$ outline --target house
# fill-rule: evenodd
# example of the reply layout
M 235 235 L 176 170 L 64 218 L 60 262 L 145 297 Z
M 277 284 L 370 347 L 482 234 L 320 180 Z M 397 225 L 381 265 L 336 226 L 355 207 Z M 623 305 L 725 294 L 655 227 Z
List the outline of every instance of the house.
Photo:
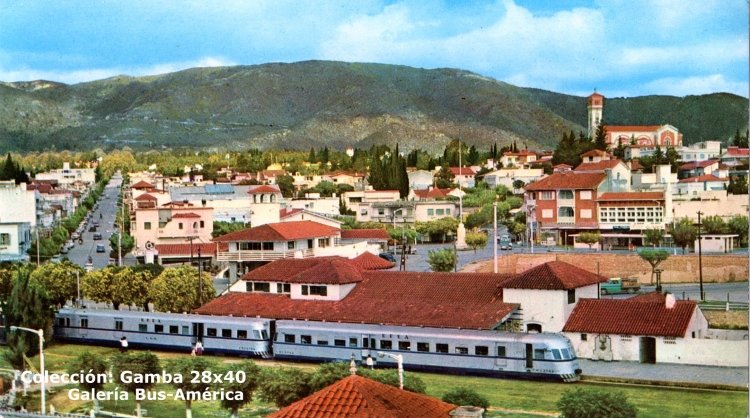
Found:
M 386 246 L 390 238 L 388 233 L 385 229 L 381 229 L 355 229 L 341 230 L 341 243 L 344 244 L 360 242 L 365 240 L 368 244 L 375 245 L 383 250 Z
M 271 185 L 276 185 L 276 177 L 288 175 L 286 171 L 281 169 L 273 170 L 262 170 L 257 173 L 257 178 L 259 182 Z
M 671 222 L 672 208 L 671 196 L 662 190 L 658 192 L 605 192 L 597 197 L 598 219 L 598 227 L 601 234 L 600 245 L 607 249 L 623 249 L 642 244 L 643 231 L 651 229 L 664 229 L 666 224 Z M 574 248 L 589 248 L 589 244 L 579 243 L 574 233 Z
M 505 168 L 494 171 L 484 174 L 483 178 L 486 184 L 492 188 L 502 185 L 511 190 L 517 190 L 514 186 L 518 180 L 525 185 L 536 181 L 545 176 L 543 169 L 539 168 Z
M 215 265 L 217 260 L 217 255 L 219 251 L 226 251 L 226 243 L 210 242 L 206 243 L 197 241 L 192 243 L 156 244 L 153 251 L 153 262 L 162 265 L 188 264 L 193 265 L 200 265 L 204 271 L 209 271 L 211 265 Z
M 352 186 L 356 190 L 362 190 L 364 187 L 365 179 L 365 175 L 361 173 L 353 172 L 339 171 L 335 171 L 323 176 L 325 180 L 331 181 L 333 183 L 337 185 L 341 185 L 342 184 Z
M 26 183 L 15 184 L 12 179 L 7 181 L 0 181 L 0 215 L 0 222 L 19 223 L 27 223 L 32 230 L 37 227 L 38 216 L 40 216 L 42 207 L 40 193 L 33 188 L 29 188 Z M 51 186 L 47 188 L 51 191 Z
M 743 166 L 747 166 L 749 162 L 750 156 L 750 148 L 742 148 L 735 146 L 729 146 L 725 152 L 721 155 L 720 159 L 722 163 L 732 167 Z
M 416 170 L 407 173 L 409 181 L 409 185 L 410 189 L 416 189 L 423 190 L 427 189 L 433 185 L 433 173 L 429 171 L 425 170 Z
M 32 229 L 29 222 L 0 221 L 0 261 L 21 262 L 25 262 L 29 261 L 29 257 L 28 252 L 31 247 L 32 241 Z
M 713 159 L 719 159 L 722 154 L 722 143 L 719 141 L 703 141 L 691 145 L 679 147 L 676 150 L 681 161 L 701 161 Z
M 719 170 L 720 164 L 719 160 L 703 160 L 701 161 L 693 161 L 680 165 L 678 172 L 678 179 L 683 179 L 691 177 L 695 177 L 712 174 L 717 170 Z
M 676 194 L 682 196 L 697 197 L 706 191 L 721 191 L 727 189 L 729 182 L 729 178 L 719 178 L 712 174 L 708 174 L 695 177 L 685 178 L 681 180 L 676 184 L 675 189 Z
M 211 241 L 213 228 L 213 207 L 199 207 L 189 203 L 177 202 L 171 202 L 164 205 L 155 207 L 137 208 L 134 212 L 134 219 L 131 223 L 131 234 L 135 240 L 135 247 L 137 256 L 145 256 L 145 250 L 157 245 L 187 243 L 193 240 L 196 242 L 207 243 Z
M 597 162 L 584 162 L 577 166 L 574 171 L 582 173 L 592 173 L 596 172 L 607 173 L 607 189 L 611 191 L 619 191 L 623 192 L 630 191 L 631 179 L 631 169 L 623 161 L 616 159 L 603 159 Z
M 407 199 L 413 201 L 425 201 L 446 200 L 451 195 L 450 193 L 455 190 L 458 191 L 458 189 L 444 188 L 439 188 L 430 186 L 426 189 L 411 189 Z
M 597 149 L 593 149 L 580 155 L 581 159 L 582 159 L 582 163 L 598 163 L 602 161 L 612 160 L 612 155 L 605 151 Z
M 286 200 L 287 207 L 291 209 L 302 209 L 324 215 L 329 216 L 336 216 L 340 214 L 340 198 L 335 194 L 331 197 L 321 197 L 319 193 L 305 193 L 305 197 L 294 198 L 290 200 Z
M 554 261 L 537 266 L 525 271 L 502 283 L 504 302 L 518 304 L 522 307 L 520 316 L 521 326 L 520 331 L 531 332 L 560 332 L 565 324 L 579 300 L 583 298 L 596 298 L 599 294 L 599 283 L 606 282 L 607 278 L 587 271 L 564 262 Z
M 64 188 L 69 188 L 75 183 L 81 183 L 83 189 L 95 183 L 96 181 L 95 168 L 71 168 L 69 162 L 63 162 L 63 169 L 58 169 L 50 170 L 46 172 L 38 173 L 35 176 L 35 180 L 40 181 L 46 181 L 53 180 L 57 182 L 57 184 Z
M 704 253 L 731 253 L 734 249 L 739 247 L 739 236 L 735 234 L 701 234 L 700 241 L 701 251 Z M 696 239 L 694 243 L 694 247 L 697 251 L 699 247 L 699 239 Z
M 382 205 L 390 205 L 394 206 L 387 216 L 398 217 L 400 222 L 404 222 L 404 219 L 413 219 L 413 213 L 409 213 L 409 207 L 403 208 L 399 202 L 401 193 L 397 190 L 367 190 L 363 191 L 344 192 L 343 199 L 347 207 L 355 212 L 355 219 L 359 222 L 365 222 L 375 220 L 372 218 L 382 219 L 386 217 L 385 210 Z M 378 210 L 374 208 L 375 204 L 379 204 L 383 210 Z M 388 221 L 394 221 L 389 218 Z
M 344 378 L 270 415 L 269 418 L 327 417 L 334 418 L 361 417 L 398 417 L 405 418 L 440 417 L 449 418 L 455 416 L 462 416 L 452 413 L 461 408 L 429 396 L 404 390 L 356 375 L 356 366 L 352 366 L 352 375 Z M 482 416 L 475 414 L 469 416 Z
M 517 152 L 504 152 L 500 159 L 500 162 L 504 168 L 519 168 L 527 166 L 532 163 L 537 161 L 537 157 L 536 153 L 526 150 L 522 150 Z
M 279 222 L 294 222 L 307 220 L 339 229 L 341 228 L 342 222 L 330 216 L 305 209 L 297 209 L 285 208 L 280 210 L 279 215 Z
M 579 357 L 608 361 L 638 361 L 644 363 L 673 363 L 747 367 L 748 351 L 747 341 L 709 339 L 708 322 L 695 301 L 677 300 L 670 294 L 665 295 L 655 292 L 626 299 L 581 299 L 567 320 L 563 332 L 571 341 Z
M 471 188 L 475 187 L 475 175 L 476 173 L 473 168 L 469 167 L 449 167 L 449 171 L 453 174 L 454 178 L 454 182 L 458 184 L 462 188 Z

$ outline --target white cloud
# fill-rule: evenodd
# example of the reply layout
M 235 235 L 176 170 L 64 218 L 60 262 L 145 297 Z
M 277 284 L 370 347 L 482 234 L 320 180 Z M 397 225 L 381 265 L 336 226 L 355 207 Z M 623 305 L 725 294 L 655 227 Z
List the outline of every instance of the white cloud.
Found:
M 748 90 L 750 87 L 747 81 L 742 81 L 728 80 L 721 74 L 711 74 L 704 76 L 694 76 L 682 78 L 672 77 L 660 78 L 647 83 L 642 88 L 644 95 L 651 94 L 662 94 L 678 96 L 705 94 L 720 92 L 726 92 L 748 97 Z

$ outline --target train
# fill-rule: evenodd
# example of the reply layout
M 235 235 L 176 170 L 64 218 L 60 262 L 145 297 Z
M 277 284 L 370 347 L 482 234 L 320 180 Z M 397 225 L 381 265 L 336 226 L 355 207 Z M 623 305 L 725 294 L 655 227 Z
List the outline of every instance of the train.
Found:
M 120 338 L 125 337 L 131 347 L 189 352 L 199 340 L 205 353 L 294 361 L 323 362 L 357 360 L 366 365 L 394 367 L 398 364 L 394 358 L 400 354 L 404 369 L 484 376 L 553 380 L 565 382 L 579 381 L 582 372 L 570 341 L 563 335 L 555 333 L 527 333 L 372 324 L 361 324 L 252 317 L 240 317 L 74 308 L 66 307 L 57 311 L 54 326 L 54 335 L 57 340 L 98 345 L 120 346 Z

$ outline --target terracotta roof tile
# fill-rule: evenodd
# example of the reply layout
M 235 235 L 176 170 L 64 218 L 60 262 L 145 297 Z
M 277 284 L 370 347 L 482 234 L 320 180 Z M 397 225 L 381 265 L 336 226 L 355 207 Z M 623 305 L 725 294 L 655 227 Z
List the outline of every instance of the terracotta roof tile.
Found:
M 664 194 L 661 192 L 609 192 L 603 194 L 596 199 L 599 201 L 611 201 L 616 200 L 625 201 L 648 200 L 648 201 L 657 200 L 664 200 Z
M 363 270 L 373 270 L 390 269 L 394 267 L 395 263 L 391 262 L 380 257 L 367 251 L 362 254 L 358 256 L 351 260 L 353 263 Z
M 383 240 L 387 240 L 390 238 L 387 230 L 379 228 L 374 228 L 370 229 L 357 229 L 341 230 L 341 239 L 364 239 Z
M 280 209 L 280 219 L 283 219 L 304 211 L 304 209 L 296 209 L 282 208 L 284 209 Z
M 199 215 L 195 213 L 190 212 L 186 213 L 178 213 L 173 215 L 172 218 L 200 218 L 200 215 Z
M 247 194 L 269 193 L 281 193 L 280 189 L 276 186 L 270 185 L 260 185 L 250 189 Z
M 576 167 L 574 171 L 581 172 L 588 172 L 603 171 L 606 169 L 612 169 L 621 163 L 621 160 L 615 159 L 610 160 L 605 160 L 597 162 L 583 163 Z
M 157 244 L 155 248 L 158 250 L 160 257 L 165 255 L 172 256 L 182 255 L 189 256 L 191 253 L 191 244 L 187 243 L 182 243 L 178 244 Z M 215 255 L 217 251 L 227 251 L 227 243 L 192 243 L 192 255 L 193 253 L 196 257 L 198 253 L 199 248 L 202 256 Z
M 615 299 L 581 299 L 572 312 L 563 330 L 565 332 L 577 332 L 609 334 L 657 336 L 684 337 L 696 307 L 696 301 L 676 301 L 674 308 L 668 309 L 661 297 L 645 296 L 638 298 L 621 300 Z
M 146 189 L 155 187 L 151 184 L 143 180 L 140 181 L 132 185 L 131 186 L 132 189 Z
M 637 160 L 631 160 L 631 171 L 643 170 L 644 168 L 644 166 Z
M 288 241 L 292 240 L 334 236 L 339 233 L 339 229 L 312 221 L 306 220 L 304 221 L 297 221 L 267 224 L 255 227 L 233 232 L 214 238 L 215 241 L 279 241 Z
M 602 172 L 577 172 L 558 172 L 530 184 L 525 187 L 525 191 L 547 190 L 570 189 L 596 189 L 602 182 L 606 178 L 606 174 Z
M 362 281 L 362 270 L 354 264 L 345 259 L 339 258 L 329 258 L 322 261 L 316 265 L 293 276 L 285 280 L 285 282 L 292 283 L 338 284 L 356 283 Z
M 715 164 L 717 164 L 720 162 L 713 160 L 704 160 L 702 161 L 693 161 L 680 165 L 679 169 L 682 170 L 693 170 L 697 168 L 703 168 L 708 167 Z
M 157 201 L 158 199 L 154 196 L 148 193 L 143 193 L 134 199 L 134 200 L 139 201 Z
M 725 153 L 726 156 L 749 156 L 750 154 L 750 148 L 742 148 L 735 146 L 731 146 L 729 147 L 728 147 Z
M 726 182 L 730 180 L 726 178 L 721 178 L 717 177 L 712 174 L 708 174 L 694 177 L 686 178 L 678 181 L 680 183 L 687 183 L 708 182 Z
M 528 269 L 502 284 L 504 288 L 530 289 L 549 290 L 568 290 L 607 281 L 607 278 L 588 271 L 564 262 L 557 261 L 553 261 Z
M 434 198 L 440 198 L 448 196 L 448 193 L 453 189 L 447 188 L 443 189 L 437 188 L 430 188 L 432 189 L 417 190 L 413 190 L 415 195 L 421 199 Z
M 475 174 L 474 170 L 470 167 L 450 167 L 449 169 L 451 173 L 455 176 L 456 175 L 473 175 Z
M 449 417 L 450 411 L 454 410 L 456 406 L 428 396 L 411 392 L 387 385 L 356 375 L 351 375 L 270 415 L 273 418 L 306 418 L 315 417 L 338 418 L 374 418 L 397 417 L 402 418 Z
M 591 157 L 598 156 L 610 156 L 610 154 L 605 151 L 597 149 L 594 149 L 589 151 L 582 154 L 581 153 L 581 157 L 586 157 L 593 156 Z

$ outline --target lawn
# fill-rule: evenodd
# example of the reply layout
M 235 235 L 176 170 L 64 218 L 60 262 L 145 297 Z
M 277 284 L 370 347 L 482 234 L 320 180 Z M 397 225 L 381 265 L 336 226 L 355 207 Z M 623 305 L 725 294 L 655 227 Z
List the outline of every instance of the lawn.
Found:
M 419 373 L 415 373 L 426 383 L 428 396 L 440 397 L 452 388 L 461 386 L 471 388 L 488 398 L 492 407 L 487 417 L 527 417 L 544 415 L 553 416 L 556 412 L 556 402 L 564 391 L 575 386 L 569 384 Z M 748 392 L 735 392 L 595 383 L 585 382 L 574 385 L 590 388 L 623 392 L 639 410 L 639 417 L 748 417 Z M 85 350 L 107 357 L 115 353 L 117 349 L 56 344 L 45 350 L 48 369 L 61 371 L 65 369 L 67 362 Z M 184 417 L 184 405 L 179 400 L 143 402 L 151 417 L 168 418 Z M 56 388 L 56 393 L 49 398 L 58 411 L 83 411 L 90 407 L 89 403 L 69 401 L 66 388 Z M 194 402 L 194 414 L 196 418 L 229 416 L 229 411 L 221 409 L 217 402 Z M 270 412 L 272 406 L 255 400 L 241 413 L 241 417 L 260 417 Z M 102 402 L 103 409 L 125 413 L 132 413 L 136 406 L 132 400 L 124 402 Z M 260 366 L 273 367 L 282 364 L 310 369 L 315 366 L 294 363 L 288 364 L 272 361 L 256 361 Z M 159 357 L 164 360 L 179 357 L 186 354 L 158 352 Z M 217 362 L 234 362 L 238 360 L 230 357 L 208 357 Z M 7 364 L 0 363 L 1 367 L 8 368 Z

